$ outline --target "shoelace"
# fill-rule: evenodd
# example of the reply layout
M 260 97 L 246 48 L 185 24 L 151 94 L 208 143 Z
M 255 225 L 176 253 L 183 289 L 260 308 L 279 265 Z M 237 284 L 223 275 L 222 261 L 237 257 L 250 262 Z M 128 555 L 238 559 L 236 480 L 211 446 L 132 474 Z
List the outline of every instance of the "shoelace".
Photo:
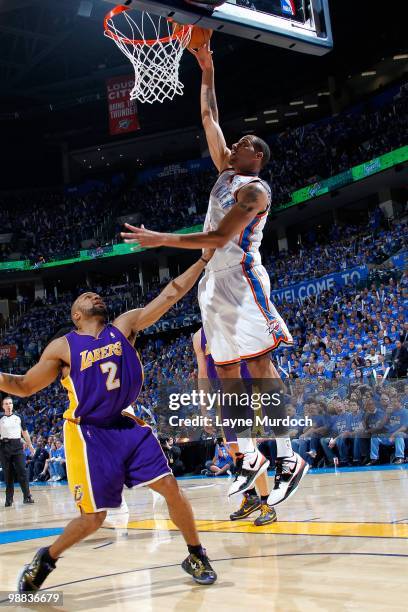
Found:
M 288 474 L 292 475 L 290 468 L 289 463 L 293 463 L 296 464 L 296 459 L 294 460 L 291 458 L 286 458 L 284 459 L 277 459 L 275 465 L 276 471 L 275 476 L 275 480 L 274 489 L 279 488 L 280 482 L 283 474 Z
M 191 555 L 194 562 L 198 565 L 198 569 L 202 572 L 203 571 L 212 571 L 212 569 L 210 565 L 209 559 L 206 553 L 205 549 L 203 549 L 204 556 Z
M 36 557 L 30 564 L 27 568 L 27 572 L 29 575 L 32 583 L 38 586 L 36 581 L 40 580 L 41 583 L 45 578 L 54 568 L 50 565 L 42 561 L 40 557 Z
M 261 516 L 263 517 L 269 513 L 270 511 L 270 509 L 268 505 L 267 504 L 263 504 L 261 507 Z
M 296 459 L 292 459 L 292 457 L 288 457 L 290 458 L 278 459 L 276 461 L 276 474 L 289 473 L 291 473 L 290 466 L 289 464 L 296 464 Z

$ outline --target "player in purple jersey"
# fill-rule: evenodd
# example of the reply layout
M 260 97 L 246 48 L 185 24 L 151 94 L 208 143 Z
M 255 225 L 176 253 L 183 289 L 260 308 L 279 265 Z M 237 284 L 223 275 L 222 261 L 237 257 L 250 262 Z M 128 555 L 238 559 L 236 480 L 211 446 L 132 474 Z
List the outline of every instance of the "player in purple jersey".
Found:
M 100 295 L 90 292 L 80 295 L 72 305 L 71 316 L 76 329 L 65 336 L 54 340 L 46 347 L 38 363 L 23 375 L 0 374 L 0 390 L 21 397 L 27 397 L 48 386 L 60 375 L 62 384 L 69 393 L 69 406 L 65 413 L 64 437 L 69 488 L 82 515 L 69 523 L 63 532 L 51 546 L 39 550 L 31 563 L 24 567 L 19 577 L 18 590 L 22 592 L 38 590 L 51 571 L 55 569 L 58 558 L 70 547 L 96 531 L 104 522 L 108 509 L 120 507 L 124 483 L 129 487 L 147 485 L 165 497 L 171 520 L 180 528 L 190 553 L 181 566 L 200 584 L 212 584 L 217 577 L 200 542 L 190 504 L 179 488 L 160 446 L 151 429 L 143 421 L 125 416 L 124 411 L 137 398 L 143 383 L 143 368 L 134 346 L 137 333 L 153 324 L 192 288 L 212 256 L 213 251 L 204 251 L 202 257 L 181 275 L 169 283 L 159 296 L 144 307 L 126 312 L 115 319 L 112 324 L 107 324 L 107 309 Z
M 256 481 L 259 492 L 259 497 L 255 486 L 244 492 L 242 501 L 239 508 L 229 516 L 232 521 L 242 519 L 259 510 L 261 511 L 260 516 L 255 519 L 254 526 L 263 526 L 277 521 L 275 509 L 266 502 L 269 495 L 268 477 L 267 472 L 263 472 L 258 477 Z M 208 387 L 204 390 L 208 391 L 212 382 L 219 381 L 219 377 L 205 335 L 204 329 L 200 328 L 193 336 L 193 346 L 197 360 L 198 376 L 199 385 Z M 225 426 L 223 428 L 225 440 L 234 454 L 238 453 L 237 435 L 233 428 Z M 245 361 L 240 363 L 241 378 L 246 381 L 250 381 L 252 377 Z M 223 416 L 223 408 L 221 405 L 221 416 Z

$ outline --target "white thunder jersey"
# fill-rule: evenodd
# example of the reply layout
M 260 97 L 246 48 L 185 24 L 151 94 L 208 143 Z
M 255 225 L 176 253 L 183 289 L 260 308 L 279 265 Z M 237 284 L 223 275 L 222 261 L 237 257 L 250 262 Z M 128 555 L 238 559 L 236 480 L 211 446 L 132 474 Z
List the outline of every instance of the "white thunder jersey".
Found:
M 228 169 L 220 174 L 211 192 L 209 206 L 204 226 L 205 231 L 215 230 L 236 201 L 236 196 L 241 188 L 249 183 L 260 182 L 265 188 L 268 194 L 268 201 L 265 211 L 261 211 L 243 230 L 240 235 L 235 235 L 223 248 L 217 248 L 199 284 L 198 295 L 204 329 L 210 351 L 216 365 L 234 364 L 241 360 L 260 356 L 276 348 L 282 343 L 291 344 L 293 341 L 285 324 L 270 299 L 270 281 L 266 270 L 262 265 L 259 250 L 271 200 L 269 186 L 255 175 L 236 174 L 233 169 Z
M 268 195 L 268 203 L 266 209 L 257 215 L 240 234 L 235 236 L 223 247 L 217 249 L 206 269 L 214 272 L 238 266 L 243 264 L 250 266 L 262 264 L 259 249 L 263 235 L 263 229 L 265 225 L 271 201 L 271 192 L 267 183 L 254 174 L 238 174 L 232 169 L 227 169 L 220 174 L 210 194 L 209 206 L 204 224 L 204 231 L 215 230 L 234 204 L 239 190 L 247 184 L 256 182 L 262 184 Z

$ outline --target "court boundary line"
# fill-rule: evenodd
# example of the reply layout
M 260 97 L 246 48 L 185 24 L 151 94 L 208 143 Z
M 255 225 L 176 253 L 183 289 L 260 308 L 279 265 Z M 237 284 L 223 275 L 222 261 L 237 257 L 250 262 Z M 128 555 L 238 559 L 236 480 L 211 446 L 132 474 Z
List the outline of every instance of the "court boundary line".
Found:
M 331 468 L 327 467 L 323 468 L 311 468 L 308 473 L 309 475 L 330 474 L 378 471 L 404 471 L 408 470 L 408 463 L 400 465 L 387 464 L 376 466 L 348 466 L 337 468 Z M 48 481 L 42 482 L 30 482 L 30 487 L 53 487 L 58 488 L 61 486 L 67 486 L 67 480 L 50 483 Z M 189 476 L 179 476 L 175 479 L 179 481 L 188 480 L 199 480 L 208 479 L 208 477 L 203 475 L 191 475 Z M 222 475 L 217 477 L 213 477 L 213 479 L 226 479 L 231 478 L 227 475 Z M 268 475 L 272 475 L 276 472 L 273 470 L 268 470 Z M 0 485 L 0 490 L 5 490 L 5 486 L 2 482 Z
M 382 536 L 360 535 L 338 534 L 293 533 L 292 532 L 282 533 L 283 532 L 240 531 L 236 530 L 232 531 L 223 531 L 211 530 L 200 528 L 198 533 L 219 534 L 226 534 L 230 535 L 239 534 L 262 536 L 288 536 L 311 537 L 351 538 L 381 539 L 392 540 L 407 540 L 408 537 L 398 536 Z M 394 522 L 385 523 L 381 522 L 366 522 L 356 523 L 352 521 L 320 521 L 324 523 L 340 524 L 345 523 L 349 524 L 366 525 L 374 524 L 394 525 Z M 148 528 L 136 528 L 128 527 L 129 531 L 141 532 L 145 531 L 149 532 L 158 531 L 170 531 L 166 529 Z M 221 519 L 198 519 L 204 521 L 224 523 L 228 521 Z M 278 521 L 277 524 L 281 522 L 286 523 L 304 523 L 308 521 L 295 521 Z M 169 532 L 181 535 L 181 533 L 177 528 Z M 319 521 L 312 524 L 319 525 Z M 248 521 L 249 526 L 252 521 Z

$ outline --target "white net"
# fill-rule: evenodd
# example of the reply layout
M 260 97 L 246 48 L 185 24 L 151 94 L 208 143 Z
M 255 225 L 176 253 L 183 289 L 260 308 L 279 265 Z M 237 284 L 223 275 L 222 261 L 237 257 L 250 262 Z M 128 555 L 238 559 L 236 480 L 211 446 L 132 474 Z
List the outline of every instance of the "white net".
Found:
M 179 26 L 173 32 L 173 25 L 166 18 L 144 12 L 138 13 L 138 23 L 125 11 L 118 15 L 108 18 L 105 23 L 105 35 L 113 39 L 119 48 L 128 58 L 133 65 L 135 76 L 135 85 L 130 94 L 131 99 L 144 103 L 162 102 L 167 99 L 172 100 L 175 95 L 183 95 L 183 86 L 179 78 L 179 69 L 181 57 L 185 48 L 188 44 L 191 36 L 191 26 Z

